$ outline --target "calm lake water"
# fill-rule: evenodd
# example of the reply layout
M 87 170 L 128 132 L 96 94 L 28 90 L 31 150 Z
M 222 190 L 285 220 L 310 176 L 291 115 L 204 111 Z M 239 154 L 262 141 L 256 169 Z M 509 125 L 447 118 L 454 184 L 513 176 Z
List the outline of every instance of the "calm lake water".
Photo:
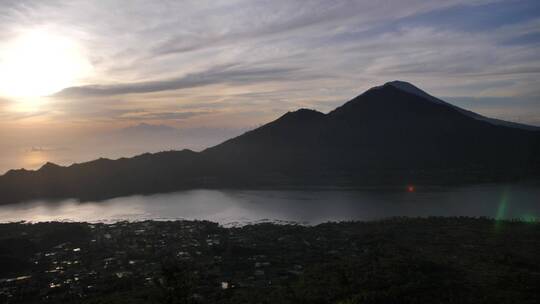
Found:
M 316 224 L 329 221 L 358 220 L 371 220 L 395 216 L 484 216 L 496 218 L 520 218 L 528 220 L 538 218 L 540 214 L 540 186 L 536 185 L 485 185 L 412 192 L 401 191 L 305 190 L 292 190 L 282 191 L 274 190 L 252 191 L 230 190 L 196 190 L 146 196 L 122 197 L 99 202 L 87 202 L 81 203 L 74 200 L 52 201 L 37 201 L 13 205 L 0 206 L 0 222 L 21 221 L 70 221 L 113 222 L 121 220 L 137 220 L 202 219 L 218 222 L 224 225 L 234 225 L 265 221 L 299 222 L 305 224 Z

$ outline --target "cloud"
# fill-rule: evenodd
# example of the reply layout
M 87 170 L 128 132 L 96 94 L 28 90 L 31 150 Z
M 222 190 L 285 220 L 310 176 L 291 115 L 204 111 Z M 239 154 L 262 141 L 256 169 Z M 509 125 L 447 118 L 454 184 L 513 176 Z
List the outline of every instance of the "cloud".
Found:
M 262 123 L 280 113 L 299 107 L 331 109 L 372 86 L 396 79 L 411 81 L 435 95 L 444 96 L 501 97 L 539 96 L 540 54 L 537 43 L 540 25 L 538 1 L 432 1 L 410 0 L 384 2 L 364 1 L 291 1 L 287 0 L 167 1 L 50 1 L 27 0 L 3 2 L 0 10 L 1 44 L 21 28 L 43 26 L 81 42 L 96 71 L 78 86 L 65 89 L 51 98 L 47 115 L 57 120 L 105 121 L 111 123 L 117 120 L 171 119 L 179 122 L 227 124 L 231 120 L 253 124 Z M 0 109 L 7 120 L 14 119 L 5 111 L 0 102 Z M 220 121 L 204 120 L 208 116 Z
M 195 116 L 204 115 L 212 112 L 206 112 L 202 111 L 196 112 L 180 112 L 182 111 L 174 112 L 147 112 L 142 111 L 138 112 L 130 112 L 124 113 L 118 117 L 121 119 L 138 121 L 159 120 L 182 120 L 190 118 Z
M 253 68 L 217 67 L 213 69 L 199 73 L 190 74 L 180 77 L 172 78 L 156 81 L 151 81 L 110 85 L 92 85 L 77 87 L 66 88 L 54 96 L 59 97 L 96 96 L 103 96 L 138 93 L 145 93 L 192 88 L 196 87 L 222 83 L 234 84 L 235 83 L 253 83 L 270 81 L 274 81 L 287 78 L 287 75 L 292 74 L 297 69 L 291 68 Z
M 331 4 L 326 1 L 312 1 L 308 2 L 290 1 L 243 1 L 231 6 L 224 7 L 207 12 L 211 17 L 201 18 L 206 26 L 210 26 L 208 32 L 187 32 L 177 33 L 150 50 L 152 55 L 158 55 L 189 52 L 219 45 L 250 41 L 281 35 L 300 35 L 326 27 L 333 27 L 348 24 L 363 27 L 372 23 L 386 22 L 423 13 L 466 4 L 473 5 L 492 2 L 490 1 L 454 1 L 450 3 L 443 1 L 433 1 L 429 3 L 409 0 L 396 2 L 391 5 L 382 5 L 369 1 L 335 1 Z
M 9 104 L 10 101 L 8 99 L 0 98 L 0 109 L 2 109 Z
M 12 108 L 16 101 L 9 99 L 4 98 L 0 98 L 0 122 L 20 121 L 25 119 L 43 116 L 49 115 L 50 111 L 48 110 L 37 110 L 28 112 L 14 111 L 13 112 Z

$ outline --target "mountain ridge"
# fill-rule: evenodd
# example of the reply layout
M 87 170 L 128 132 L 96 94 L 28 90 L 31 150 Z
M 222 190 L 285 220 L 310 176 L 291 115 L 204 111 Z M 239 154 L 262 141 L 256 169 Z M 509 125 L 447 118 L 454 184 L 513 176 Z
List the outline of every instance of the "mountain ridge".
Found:
M 526 128 L 512 127 L 477 118 L 477 114 L 452 105 L 436 98 L 408 83 L 394 81 L 368 90 L 326 114 L 310 109 L 301 109 L 286 113 L 277 119 L 262 126 L 199 152 L 187 150 L 143 154 L 133 157 L 114 160 L 101 159 L 65 167 L 47 163 L 37 171 L 11 170 L 0 177 L 0 203 L 9 203 L 40 198 L 75 198 L 83 200 L 103 199 L 117 196 L 163 192 L 202 187 L 237 187 L 244 188 L 267 187 L 336 186 L 360 187 L 366 185 L 387 185 L 400 186 L 411 183 L 442 185 L 460 183 L 518 180 L 540 177 L 540 132 Z

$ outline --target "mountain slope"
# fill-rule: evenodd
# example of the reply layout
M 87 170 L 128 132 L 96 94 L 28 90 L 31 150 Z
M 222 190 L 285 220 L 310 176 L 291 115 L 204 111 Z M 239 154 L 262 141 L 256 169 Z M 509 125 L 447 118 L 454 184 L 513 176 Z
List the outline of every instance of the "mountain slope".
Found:
M 510 172 L 528 170 L 525 165 L 537 162 L 535 154 L 538 148 L 538 132 L 525 129 L 507 127 L 474 117 L 466 111 L 429 96 L 422 96 L 394 86 L 393 82 L 369 90 L 326 115 L 318 112 L 303 110 L 287 114 L 275 121 L 203 152 L 221 160 L 227 159 L 231 162 L 249 159 L 251 163 L 270 169 L 285 171 L 292 166 L 324 173 L 346 172 L 360 176 L 371 170 L 433 170 L 463 169 L 488 171 L 499 170 Z
M 100 160 L 64 167 L 48 164 L 36 171 L 13 170 L 0 177 L 0 203 L 9 203 L 38 198 L 62 198 L 71 197 L 87 200 L 142 193 L 153 193 L 200 187 L 362 186 L 367 185 L 402 186 L 408 183 L 440 184 L 514 180 L 540 177 L 540 132 L 533 127 L 496 121 L 457 107 L 431 96 L 410 84 L 402 82 L 391 82 L 369 90 L 327 114 L 305 109 L 287 113 L 275 121 L 199 153 L 187 150 L 165 152 L 115 160 Z

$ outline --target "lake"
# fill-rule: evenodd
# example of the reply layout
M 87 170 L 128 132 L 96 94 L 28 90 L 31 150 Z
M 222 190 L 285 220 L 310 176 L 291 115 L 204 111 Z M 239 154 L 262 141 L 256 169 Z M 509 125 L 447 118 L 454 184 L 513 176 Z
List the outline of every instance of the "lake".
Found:
M 225 225 L 239 225 L 263 221 L 286 222 L 295 222 L 305 224 L 316 224 L 329 221 L 360 220 L 373 220 L 396 216 L 462 216 L 502 218 L 506 219 L 519 218 L 527 220 L 535 219 L 540 216 L 540 188 L 538 184 L 521 185 L 483 185 L 414 191 L 341 190 L 195 190 L 145 196 L 135 196 L 116 198 L 99 202 L 79 202 L 75 200 L 49 201 L 36 201 L 12 205 L 0 205 L 0 222 L 25 221 L 68 221 L 113 222 L 123 220 L 133 221 L 151 219 L 157 220 L 190 219 L 210 220 Z

